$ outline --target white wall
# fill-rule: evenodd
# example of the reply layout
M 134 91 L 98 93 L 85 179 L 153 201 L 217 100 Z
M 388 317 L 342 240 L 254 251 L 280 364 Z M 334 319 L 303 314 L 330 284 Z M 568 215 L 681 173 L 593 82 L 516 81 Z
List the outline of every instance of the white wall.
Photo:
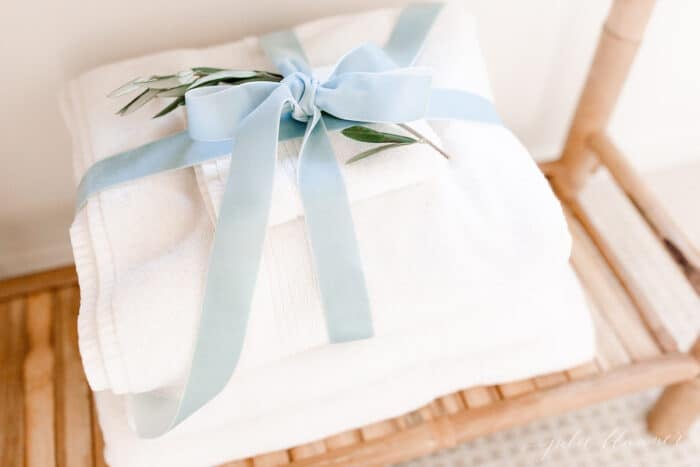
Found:
M 71 262 L 67 231 L 71 219 L 74 187 L 71 175 L 69 138 L 59 116 L 55 97 L 62 82 L 95 65 L 168 48 L 207 45 L 294 24 L 299 21 L 334 13 L 355 11 L 377 5 L 400 4 L 400 0 L 255 1 L 229 0 L 123 0 L 119 1 L 77 0 L 18 2 L 3 1 L 0 23 L 0 103 L 0 273 L 0 277 Z M 538 158 L 550 157 L 558 153 L 609 1 L 515 0 L 466 0 L 476 15 L 498 106 L 504 119 Z M 700 29 L 696 24 L 700 16 L 700 0 L 660 0 L 645 42 L 612 123 L 613 134 L 643 168 L 651 168 L 700 157 L 700 53 Z

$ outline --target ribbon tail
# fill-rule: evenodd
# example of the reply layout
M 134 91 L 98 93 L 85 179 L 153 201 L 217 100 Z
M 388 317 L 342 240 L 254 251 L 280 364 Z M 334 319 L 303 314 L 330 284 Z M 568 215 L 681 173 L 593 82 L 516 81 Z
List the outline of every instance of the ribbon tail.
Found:
M 130 399 L 133 409 L 135 427 L 141 436 L 152 437 L 161 435 L 185 419 L 219 393 L 228 382 L 236 367 L 242 350 L 265 237 L 274 177 L 280 117 L 283 108 L 289 97 L 287 89 L 280 86 L 242 124 L 235 138 L 230 171 L 216 227 L 216 234 L 211 253 L 205 295 L 189 375 L 180 399 L 168 398 L 157 392 L 132 395 Z
M 294 31 L 288 30 L 270 33 L 259 38 L 260 45 L 279 71 L 286 76 L 296 71 L 302 71 L 309 75 L 310 71 L 309 62 L 306 57 L 300 42 Z
M 373 328 L 368 295 L 348 197 L 341 171 L 330 143 L 324 119 L 320 117 L 317 122 L 309 125 L 299 157 L 298 184 L 304 207 L 306 224 L 323 304 L 330 341 L 335 343 L 373 337 Z
M 402 10 L 387 43 L 384 47 L 385 52 L 389 55 L 398 66 L 405 67 L 412 65 L 418 56 L 429 33 L 437 17 L 444 5 L 440 3 L 418 3 L 405 6 Z

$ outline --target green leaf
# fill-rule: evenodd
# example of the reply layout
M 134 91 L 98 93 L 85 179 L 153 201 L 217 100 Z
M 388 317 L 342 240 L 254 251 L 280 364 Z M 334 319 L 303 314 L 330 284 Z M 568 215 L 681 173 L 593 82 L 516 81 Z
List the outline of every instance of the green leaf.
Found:
M 206 85 L 212 85 L 222 83 L 234 85 L 239 85 L 251 82 L 261 82 L 259 81 L 275 82 L 280 81 L 273 77 L 269 77 L 264 75 L 257 75 L 249 79 L 227 80 L 223 80 L 211 83 L 207 83 Z
M 158 97 L 179 97 L 183 96 L 190 87 L 188 84 L 184 84 L 173 88 L 162 90 L 158 93 Z
M 152 75 L 148 77 L 141 77 L 136 79 L 135 82 L 142 84 L 146 84 L 152 82 L 160 80 L 172 78 L 176 76 L 177 75 L 170 74 L 172 75 Z
M 147 88 L 160 89 L 170 89 L 184 84 L 188 84 L 195 80 L 195 73 L 191 70 L 186 70 L 173 75 L 155 75 L 148 77 L 138 77 L 126 83 L 108 94 L 108 97 L 112 98 L 124 95 L 139 89 Z
M 398 143 L 394 143 L 386 144 L 380 146 L 374 147 L 370 149 L 357 154 L 346 161 L 345 164 L 348 165 L 383 151 L 394 148 L 407 145 L 413 144 L 414 140 L 413 142 Z
M 182 97 L 178 97 L 178 98 L 174 100 L 155 115 L 154 114 L 153 118 L 157 118 L 165 115 L 171 112 L 177 108 L 178 106 L 183 105 L 185 104 L 185 100 L 184 96 Z
M 396 134 L 380 132 L 364 126 L 356 125 L 342 130 L 342 134 L 347 137 L 358 141 L 370 143 L 391 143 L 408 144 L 418 142 L 415 138 Z
M 190 69 L 195 73 L 206 74 L 210 74 L 226 70 L 221 68 L 205 67 L 194 67 Z
M 277 82 L 281 81 L 284 77 L 284 76 L 279 74 L 266 71 L 257 71 L 258 74 L 262 81 L 263 80 L 275 81 Z
M 232 80 L 239 80 L 252 78 L 259 74 L 258 72 L 245 70 L 224 70 L 222 71 L 212 73 L 198 79 L 191 84 L 192 87 L 198 87 L 213 81 Z
M 152 89 L 157 89 L 161 90 L 174 88 L 184 84 L 189 84 L 196 80 L 194 74 L 190 74 L 183 76 L 173 76 L 165 77 L 148 82 L 147 86 Z
M 141 107 L 154 98 L 160 92 L 156 89 L 146 89 L 141 93 L 133 99 L 116 113 L 123 116 L 129 114 L 133 112 Z
M 184 70 L 177 72 L 176 76 L 182 80 L 189 79 L 194 77 L 195 73 L 192 69 L 186 69 L 188 70 Z
M 136 78 L 122 85 L 108 94 L 107 97 L 111 98 L 115 98 L 132 92 L 143 87 L 143 85 L 138 81 L 143 78 Z

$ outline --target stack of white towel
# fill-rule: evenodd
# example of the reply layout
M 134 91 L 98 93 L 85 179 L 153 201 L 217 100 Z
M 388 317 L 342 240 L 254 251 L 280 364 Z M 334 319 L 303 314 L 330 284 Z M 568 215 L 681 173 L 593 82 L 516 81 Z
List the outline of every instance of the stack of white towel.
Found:
M 200 309 L 215 216 L 229 167 L 225 157 L 194 169 L 167 172 L 94 195 L 78 214 L 71 231 L 82 296 L 79 321 L 80 349 L 89 383 L 96 392 L 108 463 L 115 466 L 208 465 L 302 443 L 412 410 L 435 397 L 463 387 L 515 379 L 569 367 L 593 358 L 592 326 L 578 285 L 568 265 L 570 240 L 560 208 L 541 173 L 517 139 L 505 127 L 469 122 L 415 122 L 412 126 L 452 156 L 449 162 L 427 144 L 417 144 L 387 151 L 344 168 L 360 250 L 367 279 L 376 337 L 369 340 L 329 345 L 294 176 L 299 140 L 280 144 L 270 223 L 240 366 L 224 391 L 194 416 L 158 440 L 139 440 L 128 427 L 128 410 L 121 394 L 178 387 L 186 371 Z M 73 136 L 76 182 L 95 161 L 184 129 L 183 113 L 150 120 L 164 102 L 154 103 L 126 118 L 113 115 L 118 105 L 103 96 L 132 77 L 172 72 L 196 66 L 273 70 L 254 37 L 240 41 L 206 49 L 170 51 L 102 67 L 73 80 L 63 97 L 64 114 Z M 434 86 L 460 88 L 491 98 L 472 19 L 454 2 L 441 11 L 417 63 L 434 69 Z M 366 40 L 384 44 L 399 12 L 387 9 L 316 21 L 295 28 L 313 67 L 330 66 L 346 51 Z M 369 146 L 333 133 L 331 140 L 340 163 Z

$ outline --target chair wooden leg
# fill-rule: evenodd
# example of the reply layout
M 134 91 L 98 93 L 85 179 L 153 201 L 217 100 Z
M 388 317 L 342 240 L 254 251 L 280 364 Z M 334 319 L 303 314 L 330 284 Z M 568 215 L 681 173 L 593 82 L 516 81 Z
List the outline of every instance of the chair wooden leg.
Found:
M 570 191 L 562 193 L 566 198 L 574 197 L 597 166 L 598 160 L 589 148 L 588 141 L 591 136 L 605 128 L 630 70 L 655 4 L 656 0 L 614 0 L 602 31 L 596 51 L 569 130 L 560 161 L 566 181 L 564 187 Z
M 694 421 L 700 417 L 700 375 L 688 381 L 675 384 L 666 388 L 648 414 L 647 419 L 647 428 L 650 433 L 667 442 L 674 442 L 687 437 L 688 432 Z M 691 354 L 700 361 L 700 337 L 691 350 Z

